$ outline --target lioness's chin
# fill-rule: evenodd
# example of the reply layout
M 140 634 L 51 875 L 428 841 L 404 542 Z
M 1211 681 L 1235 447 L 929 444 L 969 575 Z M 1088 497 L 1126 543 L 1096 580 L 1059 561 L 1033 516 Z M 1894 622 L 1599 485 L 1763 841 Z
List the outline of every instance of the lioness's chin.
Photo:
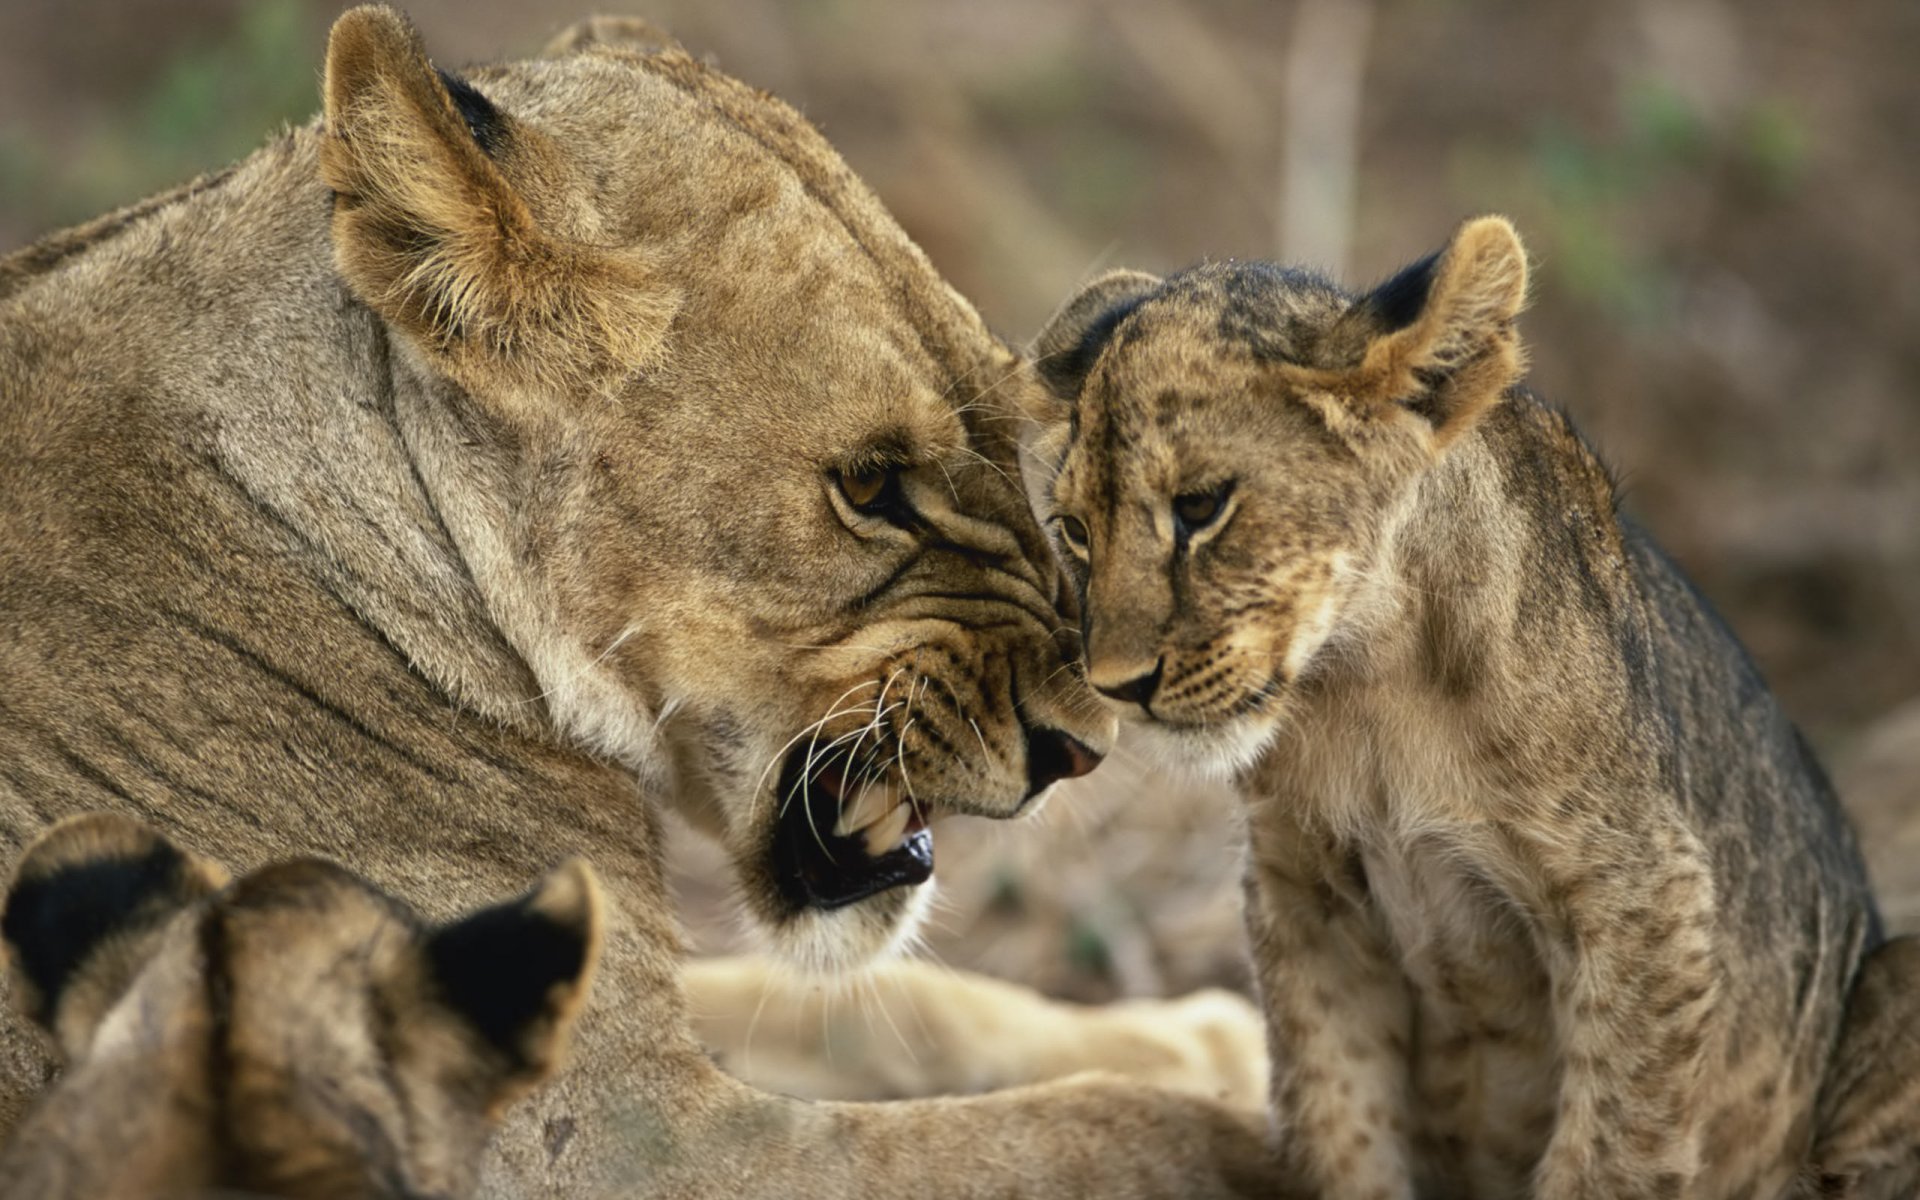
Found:
M 898 886 L 847 906 L 832 909 L 804 908 L 766 928 L 770 950 L 807 974 L 833 975 L 856 971 L 898 953 L 913 942 L 932 901 L 935 885 L 931 879 L 919 884 Z
M 921 830 L 896 850 L 854 866 L 854 874 L 864 878 L 857 898 L 829 899 L 809 893 L 803 879 L 795 874 L 791 836 L 758 837 L 750 848 L 736 849 L 734 862 L 747 930 L 761 948 L 803 971 L 822 975 L 855 971 L 898 952 L 913 941 L 932 902 L 935 884 L 931 876 L 931 831 Z M 846 840 L 826 834 L 824 847 L 808 838 L 809 847 L 824 860 L 829 852 L 844 863 L 858 851 Z
M 785 800 L 756 806 L 763 819 L 732 844 L 748 921 L 765 948 L 804 971 L 826 974 L 854 970 L 894 953 L 912 940 L 931 901 L 934 863 L 934 822 L 941 810 L 920 801 L 890 773 L 861 771 L 846 753 L 812 754 L 803 746 L 787 756 L 771 793 Z
M 1259 711 L 1240 714 L 1217 722 L 1185 724 L 1156 720 L 1124 722 L 1123 740 L 1166 768 L 1191 772 L 1213 779 L 1230 779 L 1256 763 L 1280 731 L 1282 721 L 1277 714 Z

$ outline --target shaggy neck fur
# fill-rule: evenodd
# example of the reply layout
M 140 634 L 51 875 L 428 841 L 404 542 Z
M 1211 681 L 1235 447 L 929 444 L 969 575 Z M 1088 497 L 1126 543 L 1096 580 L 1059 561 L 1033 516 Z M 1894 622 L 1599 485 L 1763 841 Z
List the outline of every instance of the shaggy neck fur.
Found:
M 381 321 L 348 293 L 333 270 L 327 225 L 330 198 L 315 176 L 317 132 L 309 126 L 261 152 L 220 181 L 174 193 L 170 204 L 147 204 L 42 270 L 26 274 L 35 248 L 20 253 L 15 304 L 34 306 L 127 304 L 123 291 L 108 296 L 76 286 L 39 287 L 50 279 L 104 274 L 131 257 L 143 263 L 142 303 L 191 313 L 193 321 L 260 344 L 259 352 L 222 357 L 217 371 L 175 391 L 179 421 L 220 472 L 280 522 L 295 555 L 454 702 L 491 720 L 532 733 L 552 724 L 636 768 L 649 723 L 594 692 L 587 656 L 548 629 L 539 599 L 516 576 L 504 505 L 518 491 L 501 444 L 476 446 L 477 429 L 457 427 L 448 407 L 462 400 L 448 384 L 431 381 L 390 337 Z M 264 246 L 248 292 L 202 285 L 193 246 L 217 238 L 227 222 L 284 231 L 280 242 Z M 311 379 L 352 379 L 351 390 L 314 389 Z M 626 711 L 631 728 L 602 728 Z M 178 355 L 177 348 L 155 346 L 153 356 Z M 349 536 L 371 528 L 377 539 Z

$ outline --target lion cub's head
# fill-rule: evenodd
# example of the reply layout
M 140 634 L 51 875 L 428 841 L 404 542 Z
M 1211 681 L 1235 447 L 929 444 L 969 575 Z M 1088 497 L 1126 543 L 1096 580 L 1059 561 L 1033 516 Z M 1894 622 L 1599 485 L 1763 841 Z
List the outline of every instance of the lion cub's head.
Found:
M 1056 398 L 1030 427 L 1029 490 L 1080 590 L 1090 682 L 1125 716 L 1145 723 L 1185 760 L 1229 769 L 1249 761 L 1276 730 L 1290 696 L 1309 681 L 1318 657 L 1360 618 L 1371 570 L 1424 470 L 1517 380 L 1523 360 L 1514 326 L 1527 286 L 1525 252 L 1507 221 L 1485 217 L 1465 224 L 1447 247 L 1365 295 L 1354 296 L 1309 273 L 1256 263 L 1214 262 L 1165 279 L 1119 271 L 1092 282 L 1056 315 L 1035 346 L 1040 368 Z
M 561 38 L 546 59 L 447 75 L 429 64 L 416 33 L 389 10 L 366 7 L 340 18 L 328 49 L 322 175 L 331 192 L 334 259 L 353 296 L 379 316 L 394 345 L 395 409 L 422 478 L 501 630 L 530 671 L 526 698 L 503 719 L 539 714 L 566 740 L 624 765 L 732 851 L 749 909 L 784 951 L 821 966 L 855 961 L 899 943 L 925 904 L 935 820 L 952 812 L 1007 817 L 1054 781 L 1092 769 L 1112 735 L 1111 719 L 1083 701 L 1056 568 L 1021 494 L 1003 398 L 1035 384 L 811 127 L 784 105 L 619 22 L 596 22 Z
M 225 872 L 127 818 L 102 814 L 62 822 L 31 847 L 17 869 L 0 921 L 14 992 L 56 1043 L 66 1070 L 0 1156 L 0 1197 L 107 1200 L 224 1190 L 283 1197 L 403 1197 L 460 1195 L 472 1190 L 486 1137 L 504 1108 L 555 1068 L 588 985 L 600 941 L 599 888 L 583 863 L 563 865 L 526 896 L 437 928 L 422 922 L 408 907 L 337 866 L 313 860 L 276 863 L 228 885 Z

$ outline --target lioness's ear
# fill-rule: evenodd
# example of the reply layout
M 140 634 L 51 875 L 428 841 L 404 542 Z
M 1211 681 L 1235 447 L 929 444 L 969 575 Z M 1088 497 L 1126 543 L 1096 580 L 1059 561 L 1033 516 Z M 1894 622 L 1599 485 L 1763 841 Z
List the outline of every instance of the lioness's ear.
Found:
M 1030 351 L 1039 375 L 1054 396 L 1069 400 L 1079 394 L 1087 375 L 1120 322 L 1161 285 L 1161 278 L 1140 271 L 1119 269 L 1102 274 L 1086 284 L 1060 307 L 1043 327 Z
M 599 391 L 660 354 L 678 301 L 673 291 L 654 281 L 637 251 L 582 244 L 543 231 L 501 167 L 518 156 L 537 156 L 539 137 L 495 106 L 476 87 L 435 71 L 414 28 L 389 8 L 370 6 L 350 10 L 335 23 L 329 40 L 325 84 L 326 137 L 321 152 L 321 173 L 336 195 L 332 229 L 337 267 L 355 292 L 422 350 L 437 368 L 474 393 Z
M 543 49 L 541 57 L 558 59 L 596 45 L 609 46 L 645 53 L 659 50 L 680 48 L 680 43 L 668 33 L 640 17 L 613 15 L 596 15 L 575 23 L 552 38 Z
M 97 813 L 73 817 L 53 827 L 30 846 L 15 871 L 0 921 L 14 991 L 29 1018 L 50 1031 L 70 1060 L 84 1052 L 98 1024 L 146 962 L 168 917 L 225 886 L 227 871 L 176 846 L 151 828 L 118 814 Z
M 577 858 L 552 871 L 524 897 L 471 914 L 435 931 L 428 940 L 428 956 L 442 1000 L 508 1061 L 500 1102 L 545 1077 L 560 1061 L 573 1022 L 589 989 L 602 938 L 601 891 L 592 869 Z
M 1369 337 L 1360 366 L 1353 376 L 1355 398 L 1367 403 L 1399 405 L 1421 414 L 1432 424 L 1438 446 L 1465 431 L 1517 381 L 1524 369 L 1524 353 L 1514 323 L 1526 299 L 1527 267 L 1525 251 L 1512 225 L 1502 217 L 1490 216 L 1466 221 L 1443 250 L 1409 267 L 1365 296 L 1349 318 L 1363 324 Z

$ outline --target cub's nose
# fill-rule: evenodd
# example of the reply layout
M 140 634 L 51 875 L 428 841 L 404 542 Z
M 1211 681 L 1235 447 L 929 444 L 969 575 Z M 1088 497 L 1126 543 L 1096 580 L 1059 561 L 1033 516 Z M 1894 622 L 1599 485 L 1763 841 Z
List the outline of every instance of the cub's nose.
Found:
M 1096 673 L 1091 675 L 1090 682 L 1097 692 L 1122 703 L 1137 704 L 1143 709 L 1149 709 L 1153 697 L 1161 683 L 1164 670 L 1164 657 L 1156 661 L 1151 671 L 1116 682 L 1104 680 Z
M 1095 769 L 1104 756 L 1063 731 L 1046 727 L 1030 727 L 1026 730 L 1029 785 L 1029 797 L 1037 794 L 1058 781 L 1083 776 Z

